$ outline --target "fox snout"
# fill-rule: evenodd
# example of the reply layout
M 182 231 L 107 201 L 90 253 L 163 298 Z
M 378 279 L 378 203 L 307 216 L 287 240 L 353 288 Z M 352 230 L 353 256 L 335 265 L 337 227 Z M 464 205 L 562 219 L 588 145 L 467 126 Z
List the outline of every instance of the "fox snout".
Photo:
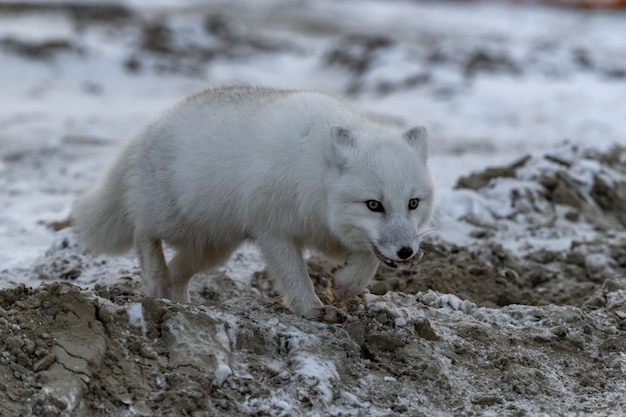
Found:
M 403 246 L 397 251 L 397 255 L 401 260 L 405 260 L 409 258 L 413 255 L 414 251 L 412 247 L 407 246 Z
M 422 254 L 419 249 L 419 241 L 416 244 L 411 246 L 407 245 L 403 245 L 395 250 L 389 250 L 390 248 L 373 244 L 371 248 L 373 253 L 374 253 L 381 263 L 390 268 L 399 269 L 412 269 L 422 257 Z
M 420 243 L 420 237 L 417 225 L 406 219 L 400 219 L 396 217 L 387 222 L 383 223 L 378 230 L 378 235 L 371 240 L 371 250 L 376 256 L 381 263 L 390 268 L 399 269 L 412 269 L 421 258 Z
M 411 222 L 407 221 L 400 221 L 400 219 L 393 219 L 395 220 L 382 225 L 379 229 L 379 235 L 373 241 L 377 248 L 384 256 L 400 261 L 406 260 L 412 257 L 419 251 L 420 243 L 419 235 L 417 226 Z

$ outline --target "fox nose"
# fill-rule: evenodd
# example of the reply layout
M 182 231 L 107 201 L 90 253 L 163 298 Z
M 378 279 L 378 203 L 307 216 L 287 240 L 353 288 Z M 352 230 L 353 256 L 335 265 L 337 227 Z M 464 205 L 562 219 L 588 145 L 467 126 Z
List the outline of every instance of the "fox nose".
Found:
M 413 249 L 409 247 L 401 247 L 397 252 L 398 257 L 402 259 L 403 260 L 405 260 L 409 258 L 413 255 Z

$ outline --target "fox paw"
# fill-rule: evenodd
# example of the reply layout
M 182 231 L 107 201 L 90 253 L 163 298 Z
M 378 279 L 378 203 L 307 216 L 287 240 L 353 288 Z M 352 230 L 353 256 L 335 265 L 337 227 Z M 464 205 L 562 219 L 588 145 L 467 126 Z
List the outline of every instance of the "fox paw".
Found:
M 347 300 L 356 296 L 364 292 L 366 290 L 362 287 L 357 285 L 349 285 L 331 286 L 329 285 L 326 290 L 326 293 L 331 300 L 339 302 Z
M 348 316 L 344 311 L 337 307 L 329 305 L 325 305 L 314 309 L 308 314 L 307 313 L 307 318 L 320 321 L 331 324 L 342 323 L 347 320 Z

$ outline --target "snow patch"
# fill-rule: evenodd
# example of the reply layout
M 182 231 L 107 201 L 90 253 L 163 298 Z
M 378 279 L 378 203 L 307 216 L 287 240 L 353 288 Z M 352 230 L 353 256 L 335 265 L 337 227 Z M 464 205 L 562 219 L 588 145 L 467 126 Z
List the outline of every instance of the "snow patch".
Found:
M 144 319 L 143 308 L 141 303 L 135 303 L 130 305 L 127 309 L 127 313 L 129 318 L 130 323 L 132 326 L 139 327 L 142 331 L 142 333 L 145 337 L 147 330 L 146 323 Z

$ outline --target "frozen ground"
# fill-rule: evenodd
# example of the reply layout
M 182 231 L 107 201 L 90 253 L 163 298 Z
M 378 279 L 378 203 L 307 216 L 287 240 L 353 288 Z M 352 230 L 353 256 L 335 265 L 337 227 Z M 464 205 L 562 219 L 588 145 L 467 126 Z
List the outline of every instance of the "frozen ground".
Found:
M 60 3 L 0 3 L 0 345 L 0 415 L 143 416 L 183 415 L 488 416 L 618 416 L 626 413 L 626 138 L 624 11 L 596 12 L 493 3 L 349 1 L 161 2 L 96 3 L 73 7 Z M 179 99 L 202 88 L 236 82 L 285 87 L 321 89 L 350 97 L 363 110 L 403 125 L 422 123 L 431 131 L 431 169 L 438 185 L 437 231 L 426 244 L 428 252 L 416 272 L 399 274 L 381 269 L 368 294 L 344 305 L 352 318 L 345 324 L 331 326 L 304 321 L 283 309 L 254 247 L 243 247 L 223 269 L 195 278 L 191 307 L 140 296 L 138 270 L 134 257 L 92 257 L 77 246 L 65 223 L 73 198 L 96 181 L 122 141 Z M 322 294 L 334 267 L 314 256 L 309 262 L 310 274 Z

